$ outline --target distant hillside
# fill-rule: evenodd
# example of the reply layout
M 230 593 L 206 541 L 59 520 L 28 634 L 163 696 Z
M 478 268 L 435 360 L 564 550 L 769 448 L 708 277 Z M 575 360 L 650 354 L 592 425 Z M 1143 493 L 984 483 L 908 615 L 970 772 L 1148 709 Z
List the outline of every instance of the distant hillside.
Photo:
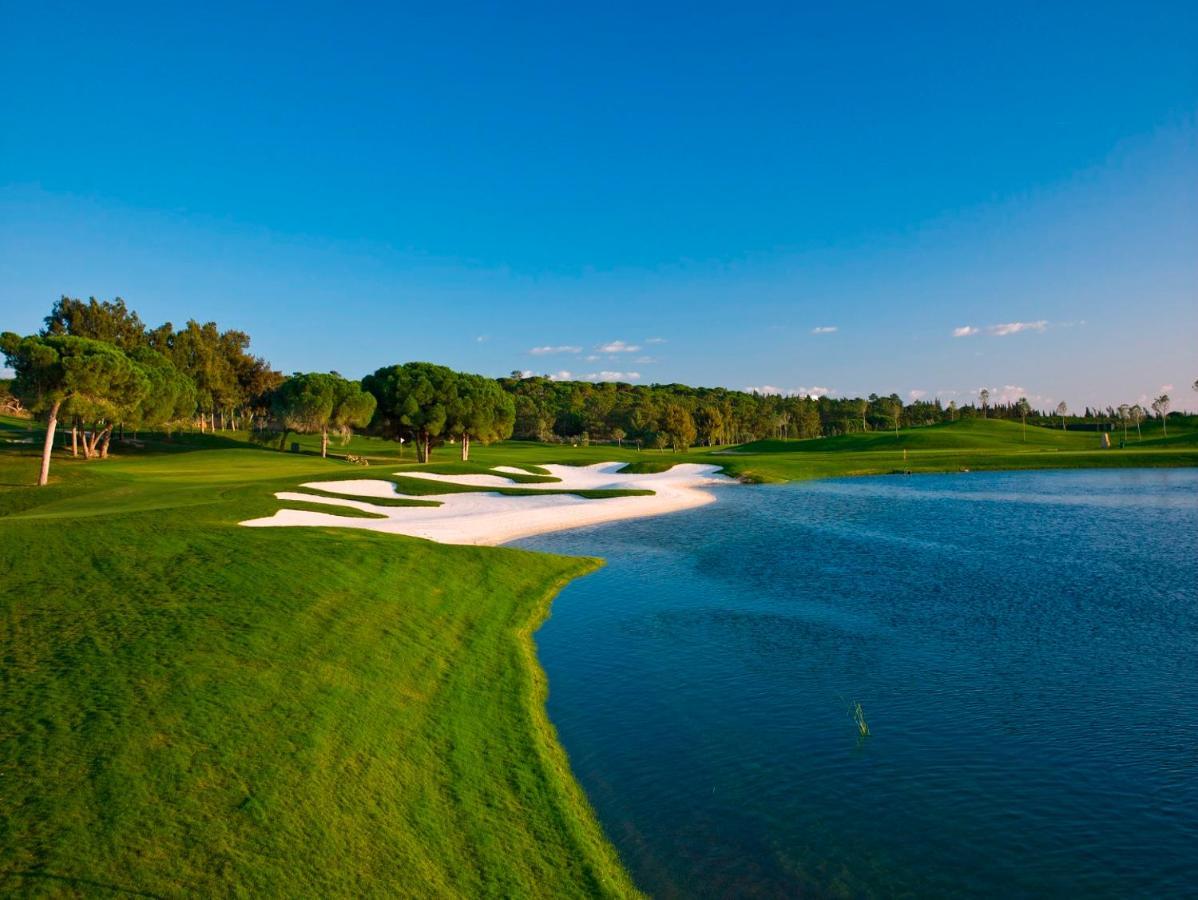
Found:
M 738 447 L 736 451 L 747 453 L 860 452 L 901 449 L 918 450 L 1001 450 L 1036 449 L 1091 450 L 1099 447 L 1100 436 L 1092 432 L 1072 432 L 1030 425 L 1026 426 L 1026 438 L 1022 423 L 1003 420 L 967 419 L 949 423 L 901 430 L 897 435 L 891 430 L 879 430 L 820 439 L 755 441 Z

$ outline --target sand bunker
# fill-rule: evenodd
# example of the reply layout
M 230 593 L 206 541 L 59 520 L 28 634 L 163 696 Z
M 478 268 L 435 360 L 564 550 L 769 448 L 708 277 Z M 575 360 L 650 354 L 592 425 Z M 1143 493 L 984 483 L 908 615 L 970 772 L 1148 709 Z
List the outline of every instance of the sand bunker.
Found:
M 488 491 L 441 494 L 423 498 L 439 501 L 439 506 L 396 507 L 370 503 L 368 498 L 402 498 L 391 481 L 367 479 L 305 483 L 302 487 L 346 496 L 342 498 L 292 492 L 278 492 L 277 499 L 347 507 L 381 515 L 387 518 L 357 518 L 304 510 L 282 509 L 273 516 L 241 522 L 248 527 L 296 526 L 350 527 L 420 537 L 444 543 L 493 545 L 532 535 L 638 517 L 652 516 L 705 505 L 716 499 L 705 487 L 734 482 L 718 473 L 716 465 L 680 464 L 665 472 L 649 474 L 623 474 L 624 463 L 603 463 L 584 467 L 553 465 L 543 466 L 556 481 L 525 484 L 501 475 L 444 475 L 410 470 L 394 473 L 398 479 L 411 478 L 478 487 L 514 487 L 531 491 L 592 490 L 652 490 L 652 495 L 588 499 L 569 494 L 547 493 L 516 497 Z M 513 467 L 498 467 L 495 472 L 529 474 Z

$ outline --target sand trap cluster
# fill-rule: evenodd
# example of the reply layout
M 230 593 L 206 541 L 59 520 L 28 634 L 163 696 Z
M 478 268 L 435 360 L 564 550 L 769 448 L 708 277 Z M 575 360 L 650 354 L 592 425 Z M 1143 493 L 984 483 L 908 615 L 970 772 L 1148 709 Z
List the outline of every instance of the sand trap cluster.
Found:
M 513 487 L 534 491 L 589 490 L 652 490 L 654 494 L 593 499 L 558 493 L 513 497 L 491 491 L 440 494 L 433 497 L 440 506 L 386 506 L 370 502 L 370 498 L 403 498 L 392 481 L 365 479 L 305 483 L 302 487 L 344 496 L 332 497 L 294 492 L 277 492 L 277 499 L 354 508 L 386 518 L 361 518 L 284 508 L 272 516 L 241 522 L 248 527 L 296 526 L 349 527 L 413 536 L 451 544 L 493 545 L 532 535 L 638 517 L 651 516 L 705 505 L 716 499 L 705 487 L 733 482 L 712 465 L 682 464 L 657 474 L 623 474 L 624 463 L 602 463 L 584 467 L 552 465 L 542 467 L 556 480 L 530 484 L 516 481 L 501 474 L 444 475 L 410 470 L 395 473 L 396 477 L 429 480 L 476 487 Z M 518 468 L 496 467 L 495 473 L 529 474 Z

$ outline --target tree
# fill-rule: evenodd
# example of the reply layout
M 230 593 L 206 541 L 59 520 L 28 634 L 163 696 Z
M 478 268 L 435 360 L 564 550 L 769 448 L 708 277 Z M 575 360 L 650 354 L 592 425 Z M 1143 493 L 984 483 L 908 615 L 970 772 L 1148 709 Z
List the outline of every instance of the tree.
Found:
M 881 407 L 885 415 L 892 420 L 896 436 L 898 435 L 899 429 L 899 424 L 903 409 L 903 405 L 901 400 L 896 394 L 889 397 L 885 398 L 880 401 Z
M 1171 404 L 1171 399 L 1167 393 L 1163 393 L 1152 402 L 1152 408 L 1161 418 L 1164 434 L 1167 439 L 1167 417 Z
M 861 422 L 863 431 L 868 431 L 868 426 L 866 420 L 866 416 L 869 406 L 869 401 L 859 398 L 850 402 L 857 417 L 859 417 Z
M 93 296 L 86 302 L 63 295 L 53 306 L 50 314 L 44 320 L 43 336 L 66 335 L 89 338 L 110 343 L 127 352 L 146 345 L 148 339 L 146 329 L 136 312 L 128 310 L 123 300 L 119 296 L 112 301 L 98 301 Z
M 432 444 L 446 435 L 451 413 L 458 403 L 458 378 L 456 373 L 446 367 L 428 363 L 415 362 L 381 368 L 363 379 L 361 386 L 376 398 L 377 407 L 374 421 L 388 438 L 412 440 L 416 445 L 419 462 L 429 462 Z
M 1127 429 L 1128 423 L 1131 418 L 1131 407 L 1127 404 L 1121 404 L 1118 408 L 1118 415 L 1123 428 L 1124 443 L 1127 439 Z
M 1026 420 L 1027 416 L 1030 411 L 1030 405 L 1026 397 L 1021 397 L 1016 404 L 1016 408 L 1022 420 L 1022 438 L 1026 443 Z
M 347 380 L 336 373 L 331 373 L 333 393 L 333 406 L 326 426 L 322 431 L 322 458 L 327 456 L 328 434 L 330 430 L 337 432 L 346 443 L 351 436 L 353 429 L 363 427 L 369 424 L 376 408 L 377 402 L 373 395 L 363 390 L 360 382 Z
M 495 380 L 479 375 L 454 373 L 457 383 L 457 403 L 451 406 L 448 432 L 461 438 L 461 461 L 468 461 L 471 438 L 479 440 L 486 444 L 511 437 L 515 420 L 515 405 L 512 399 Z
M 669 436 L 669 441 L 676 452 L 687 452 L 694 442 L 697 433 L 693 419 L 688 410 L 680 404 L 672 403 L 667 405 L 664 411 L 664 430 Z
M 979 398 L 981 403 L 983 414 L 983 418 L 987 418 L 987 413 L 990 396 L 989 390 L 985 388 L 982 388 L 979 393 Z
M 148 347 L 143 346 L 136 349 L 129 355 L 147 377 L 147 390 L 138 405 L 130 409 L 127 417 L 122 424 L 137 428 L 161 426 L 169 436 L 174 424 L 188 419 L 195 412 L 195 388 L 193 383 L 166 358 Z
M 1136 404 L 1131 407 L 1130 413 L 1137 430 L 1137 436 L 1138 440 L 1142 440 L 1141 427 L 1141 423 L 1145 417 L 1146 413 L 1143 407 L 1140 404 Z
M 274 393 L 272 400 L 272 412 L 281 426 L 280 451 L 284 448 L 288 434 L 292 431 L 303 433 L 322 433 L 322 457 L 327 445 L 327 431 L 335 400 L 333 378 L 321 373 L 296 373 L 284 381 Z
M 612 439 L 616 440 L 619 447 L 622 447 L 622 441 L 627 435 L 623 428 L 616 426 L 611 429 L 610 434 Z
M 948 407 L 950 422 L 955 421 L 956 417 L 957 405 L 955 400 L 950 400 Z
M 1067 430 L 1066 422 L 1065 418 L 1068 412 L 1066 401 L 1061 401 L 1056 408 L 1056 414 L 1060 417 L 1063 430 Z
M 136 408 L 150 387 L 147 377 L 128 356 L 112 344 L 65 334 L 21 337 L 10 332 L 0 336 L 0 348 L 16 374 L 11 390 L 33 413 L 46 415 L 47 429 L 43 449 L 38 486 L 47 484 L 54 438 L 59 412 L 66 411 L 92 418 L 98 426 L 88 446 L 88 457 L 94 455 L 101 439 L 106 447 L 115 416 L 122 411 Z

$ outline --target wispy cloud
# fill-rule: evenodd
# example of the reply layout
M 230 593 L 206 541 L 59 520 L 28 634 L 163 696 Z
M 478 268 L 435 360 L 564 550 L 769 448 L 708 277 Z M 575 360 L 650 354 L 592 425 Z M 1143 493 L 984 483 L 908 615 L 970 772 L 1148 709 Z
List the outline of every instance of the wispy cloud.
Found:
M 580 346 L 567 345 L 549 346 L 547 345 L 530 348 L 527 353 L 537 356 L 576 353 L 580 353 L 582 349 Z
M 662 344 L 667 342 L 666 339 L 659 337 L 652 337 L 645 340 L 645 343 L 652 345 Z
M 641 351 L 640 345 L 630 344 L 619 340 L 600 345 L 597 349 L 601 353 L 629 353 Z
M 988 333 L 995 336 L 1005 336 L 1027 331 L 1032 331 L 1043 332 L 1047 327 L 1049 323 L 1045 320 L 1036 320 L 1038 321 L 1024 322 L 1020 321 L 1000 324 L 992 325 L 987 328 Z
M 490 340 L 490 335 L 480 335 L 476 337 L 476 342 L 480 343 L 484 343 Z
M 747 392 L 768 395 L 776 395 L 796 397 L 806 397 L 817 398 L 837 393 L 834 389 L 821 386 L 786 388 L 768 384 L 757 386 L 748 386 L 743 389 Z
M 994 324 L 985 327 L 985 333 L 997 337 L 1007 336 L 1026 331 L 1042 332 L 1050 326 L 1047 320 L 1022 321 Z M 970 325 L 965 325 L 953 329 L 952 335 L 954 338 L 971 337 L 980 334 L 984 329 Z M 1060 323 L 1071 327 L 1074 323 Z
M 584 376 L 584 380 L 600 382 L 633 381 L 640 379 L 641 376 L 639 372 L 631 371 L 615 371 L 605 370 L 599 372 L 591 373 Z
M 1053 403 L 1054 399 L 1047 395 L 1030 392 L 1023 386 L 1011 384 L 1006 384 L 1000 387 L 989 387 L 990 403 L 1011 404 L 1025 397 L 1031 404 L 1043 406 Z M 980 394 L 981 388 L 968 392 L 972 395 L 976 396 Z
M 838 326 L 817 326 L 810 331 L 814 335 L 821 335 L 834 333 L 838 331 Z
M 638 364 L 645 365 L 653 364 L 658 361 L 655 357 L 647 356 L 640 356 L 633 361 Z
M 565 381 L 572 380 L 574 376 L 572 372 L 568 370 L 560 370 L 554 373 L 537 373 L 529 369 L 524 369 L 520 371 L 520 376 L 525 379 L 535 377 L 540 374 L 552 381 Z
M 918 389 L 913 389 L 908 392 L 908 396 L 911 401 L 917 401 L 927 396 L 927 391 Z

